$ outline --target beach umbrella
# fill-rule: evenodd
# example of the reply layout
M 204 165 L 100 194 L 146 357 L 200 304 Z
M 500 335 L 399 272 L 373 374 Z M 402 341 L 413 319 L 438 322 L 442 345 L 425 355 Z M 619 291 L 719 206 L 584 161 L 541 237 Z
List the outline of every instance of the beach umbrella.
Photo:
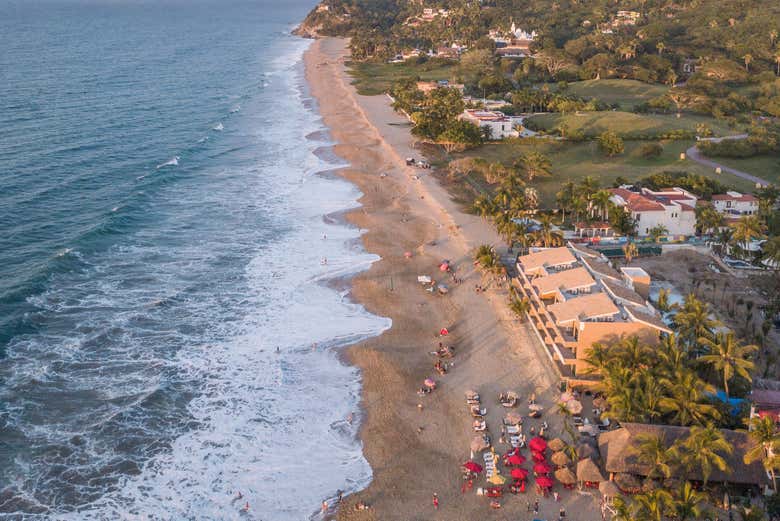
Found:
M 575 398 L 574 397 L 571 392 L 565 391 L 567 392 L 562 393 L 560 399 L 561 402 L 567 402 Z
M 543 488 L 550 488 L 554 485 L 552 479 L 546 476 L 540 476 L 535 479 L 537 485 Z
M 548 446 L 551 450 L 556 452 L 564 449 L 566 445 L 560 438 L 555 438 L 548 443 Z
M 436 382 L 432 379 L 431 378 L 427 378 L 424 382 L 424 385 L 429 388 L 433 388 L 436 386 Z
M 445 263 L 441 263 L 439 267 L 440 271 L 444 272 L 448 271 L 449 267 L 449 264 Z
M 572 399 L 566 403 L 566 407 L 569 412 L 574 415 L 577 415 L 581 413 L 583 409 L 582 403 L 580 401 Z
M 532 458 L 534 462 L 541 462 L 545 461 L 545 456 L 542 452 L 532 451 Z
M 489 444 L 484 436 L 475 436 L 471 442 L 470 447 L 472 451 L 477 452 L 487 449 L 489 446 Z
M 512 478 L 517 479 L 526 479 L 528 475 L 528 471 L 525 469 L 519 468 L 515 468 L 511 470 L 510 474 Z
M 545 474 L 549 473 L 552 469 L 551 469 L 550 465 L 545 462 L 537 462 L 533 467 L 533 471 L 538 474 Z
M 598 456 L 598 452 L 596 448 L 591 445 L 587 443 L 580 443 L 577 447 L 577 454 L 578 458 L 583 459 L 590 458 L 594 458 Z
M 620 491 L 617 485 L 612 481 L 603 481 L 599 483 L 599 490 L 604 497 L 615 497 L 619 495 Z
M 571 485 L 576 483 L 576 477 L 572 471 L 568 468 L 564 467 L 565 468 L 558 469 L 554 474 L 555 478 L 560 482 L 565 485 Z
M 533 451 L 542 452 L 547 448 L 547 442 L 542 438 L 537 436 L 537 437 L 532 438 L 528 444 L 529 448 Z
M 471 461 L 468 461 L 463 464 L 463 467 L 467 469 L 468 471 L 476 473 L 480 473 L 483 469 L 482 466 L 475 462 Z
M 564 453 L 564 452 L 560 451 L 553 454 L 551 458 L 552 463 L 560 467 L 568 465 L 571 461 L 569 457 Z
M 576 474 L 578 481 L 583 482 L 604 482 L 604 476 L 596 463 L 590 458 L 585 459 L 581 460 L 577 463 Z
M 510 424 L 516 425 L 522 422 L 522 415 L 519 413 L 515 411 L 511 411 L 506 414 L 506 421 Z
M 510 465 L 515 466 L 522 465 L 526 460 L 526 458 L 521 455 L 517 454 L 513 454 L 507 458 L 507 463 Z
M 443 336 L 447 336 L 449 333 L 447 328 L 442 328 L 440 331 L 440 335 Z
M 529 406 L 529 410 L 534 411 L 541 411 L 545 408 L 540 405 L 536 404 L 530 404 Z
M 408 259 L 412 257 L 412 252 L 408 251 L 407 250 L 404 254 L 405 258 Z
M 640 488 L 641 484 L 636 476 L 626 473 L 618 473 L 615 477 L 615 482 L 618 487 L 623 491 L 630 491 L 635 490 Z

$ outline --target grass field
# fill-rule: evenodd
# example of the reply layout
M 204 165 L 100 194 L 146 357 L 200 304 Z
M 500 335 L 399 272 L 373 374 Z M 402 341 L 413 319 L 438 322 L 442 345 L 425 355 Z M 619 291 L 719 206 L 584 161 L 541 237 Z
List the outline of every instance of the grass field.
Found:
M 405 78 L 419 78 L 424 81 L 449 80 L 456 66 L 452 63 L 440 60 L 429 60 L 421 64 L 409 62 L 395 63 L 349 62 L 349 74 L 354 78 L 353 83 L 361 95 L 378 95 L 387 92 L 395 82 Z
M 780 155 L 764 155 L 743 159 L 735 159 L 718 157 L 708 158 L 726 166 L 746 172 L 762 178 L 776 185 L 780 185 Z
M 547 131 L 553 130 L 563 123 L 572 131 L 577 130 L 582 131 L 587 137 L 594 137 L 609 129 L 624 137 L 652 136 L 661 133 L 677 130 L 685 130 L 695 132 L 698 124 L 703 123 L 710 127 L 716 136 L 730 135 L 740 132 L 740 128 L 731 129 L 724 123 L 710 117 L 684 114 L 679 118 L 674 115 L 640 114 L 618 111 L 604 111 L 600 112 L 586 112 L 570 114 L 553 113 L 536 115 L 529 119 L 539 127 Z
M 630 110 L 635 106 L 654 98 L 659 97 L 667 93 L 669 88 L 665 86 L 644 83 L 635 80 L 613 79 L 605 80 L 592 80 L 570 83 L 568 87 L 568 92 L 577 96 L 597 99 L 608 104 L 617 104 L 624 110 Z
M 611 186 L 617 177 L 622 177 L 632 182 L 652 174 L 667 171 L 684 171 L 714 178 L 731 187 L 744 191 L 750 189 L 752 185 L 748 182 L 727 174 L 718 175 L 711 169 L 689 160 L 680 160 L 679 155 L 691 145 L 692 141 L 671 141 L 663 142 L 664 150 L 661 156 L 655 159 L 644 159 L 639 153 L 639 149 L 646 142 L 632 141 L 626 143 L 626 150 L 624 154 L 611 158 L 604 157 L 598 150 L 594 142 L 573 143 L 556 141 L 526 140 L 522 142 L 506 142 L 486 145 L 453 157 L 471 156 L 480 157 L 492 162 L 500 162 L 510 165 L 521 155 L 534 149 L 546 155 L 552 163 L 553 177 L 534 180 L 531 185 L 539 191 L 540 201 L 543 207 L 550 207 L 554 205 L 556 194 L 564 182 L 569 181 L 578 182 L 589 175 L 599 179 L 602 186 Z M 485 187 L 484 180 L 474 178 L 466 181 L 477 191 Z

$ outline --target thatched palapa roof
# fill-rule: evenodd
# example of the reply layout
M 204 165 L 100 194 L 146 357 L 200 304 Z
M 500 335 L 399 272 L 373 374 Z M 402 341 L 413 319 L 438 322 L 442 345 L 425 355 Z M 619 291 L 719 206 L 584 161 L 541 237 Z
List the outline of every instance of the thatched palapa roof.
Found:
M 649 471 L 649 466 L 638 463 L 635 447 L 637 435 L 660 436 L 669 448 L 677 439 L 688 437 L 690 429 L 685 427 L 631 423 L 622 423 L 621 428 L 601 434 L 599 438 L 599 450 L 603 459 L 605 470 L 610 473 L 627 473 L 645 477 Z M 721 432 L 734 449 L 732 454 L 722 454 L 731 470 L 725 473 L 714 468 L 709 479 L 712 482 L 727 482 L 739 484 L 760 485 L 768 484 L 768 479 L 760 461 L 746 466 L 742 457 L 755 445 L 746 432 L 722 429 Z M 683 477 L 693 480 L 703 480 L 703 476 L 694 473 Z

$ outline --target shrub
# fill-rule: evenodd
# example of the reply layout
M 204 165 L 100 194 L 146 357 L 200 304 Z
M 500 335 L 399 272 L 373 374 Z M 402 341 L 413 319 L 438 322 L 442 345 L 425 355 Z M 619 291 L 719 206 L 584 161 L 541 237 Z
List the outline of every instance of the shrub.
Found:
M 640 149 L 640 155 L 645 158 L 649 159 L 656 158 L 660 157 L 663 152 L 663 147 L 660 143 L 655 142 L 644 144 Z
M 610 157 L 623 153 L 624 149 L 624 143 L 622 138 L 612 131 L 604 131 L 597 139 L 599 148 L 604 154 Z

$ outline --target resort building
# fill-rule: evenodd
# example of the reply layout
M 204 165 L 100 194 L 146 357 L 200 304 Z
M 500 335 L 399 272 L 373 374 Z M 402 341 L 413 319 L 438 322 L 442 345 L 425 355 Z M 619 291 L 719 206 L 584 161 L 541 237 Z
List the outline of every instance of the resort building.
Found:
M 638 335 L 643 342 L 656 343 L 662 334 L 670 334 L 670 330 L 646 299 L 649 290 L 650 276 L 640 268 L 630 268 L 619 271 L 613 269 L 600 253 L 584 246 L 571 243 L 563 247 L 533 250 L 517 259 L 519 277 L 515 279 L 520 290 L 531 303 L 529 317 L 550 357 L 557 365 L 562 375 L 572 386 L 587 386 L 593 384 L 597 376 L 589 373 L 590 365 L 585 361 L 593 343 L 611 344 L 626 336 Z
M 694 235 L 696 222 L 695 209 L 698 197 L 683 189 L 677 187 L 655 192 L 645 187 L 639 193 L 622 187 L 609 190 L 612 194 L 611 200 L 614 204 L 628 212 L 636 223 L 636 231 L 639 236 L 647 236 L 653 228 L 663 226 L 667 231 L 667 235 L 678 236 L 685 236 Z
M 503 139 L 509 137 L 518 137 L 520 134 L 516 127 L 523 120 L 520 118 L 510 117 L 499 111 L 492 111 L 477 109 L 466 109 L 460 117 L 462 119 L 470 122 L 482 128 L 489 129 L 490 139 Z
M 638 462 L 638 445 L 645 436 L 659 437 L 667 447 L 671 447 L 677 440 L 686 438 L 691 430 L 687 427 L 631 423 L 622 422 L 620 428 L 600 434 L 598 438 L 599 452 L 604 463 L 604 469 L 625 493 L 637 492 L 641 485 L 641 479 L 647 476 L 651 470 L 650 465 Z M 744 463 L 744 455 L 754 447 L 754 443 L 747 432 L 722 429 L 723 436 L 734 449 L 731 454 L 723 454 L 730 470 L 725 472 L 713 467 L 709 478 L 709 482 L 724 483 L 744 486 L 765 488 L 769 486 L 771 481 L 761 462 L 757 461 L 748 465 Z M 675 477 L 696 481 L 703 481 L 704 477 L 698 469 Z M 632 482 L 636 484 L 637 490 L 633 489 Z
M 496 52 L 500 57 L 515 58 L 523 58 L 531 55 L 530 48 L 537 36 L 537 34 L 534 30 L 529 32 L 516 27 L 515 23 L 513 22 L 509 31 L 491 30 L 488 35 L 496 44 Z
M 753 215 L 757 213 L 759 208 L 759 203 L 758 198 L 750 194 L 744 194 L 734 191 L 729 191 L 724 194 L 713 194 L 711 204 L 717 211 L 725 216 L 727 220 L 736 220 L 745 215 Z

